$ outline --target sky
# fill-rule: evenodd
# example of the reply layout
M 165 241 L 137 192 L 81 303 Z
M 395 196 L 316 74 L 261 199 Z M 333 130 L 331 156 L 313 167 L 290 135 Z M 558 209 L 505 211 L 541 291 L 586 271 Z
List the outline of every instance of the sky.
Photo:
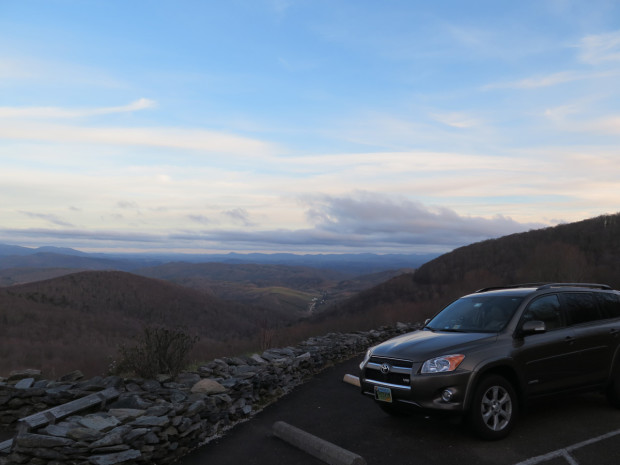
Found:
M 620 2 L 596 0 L 475 1 L 359 0 L 0 0 L 0 243 L 32 247 L 53 245 L 88 251 L 137 252 L 443 253 L 470 243 L 620 211 Z

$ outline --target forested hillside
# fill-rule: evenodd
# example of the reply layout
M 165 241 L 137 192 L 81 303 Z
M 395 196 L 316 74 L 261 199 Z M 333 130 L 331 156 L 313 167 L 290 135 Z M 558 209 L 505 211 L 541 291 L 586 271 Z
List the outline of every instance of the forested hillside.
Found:
M 462 247 L 426 263 L 413 273 L 404 274 L 363 292 L 336 306 L 327 314 L 319 316 L 316 323 L 323 324 L 327 319 L 346 321 L 353 326 L 362 327 L 401 320 L 420 321 L 433 314 L 455 298 L 484 287 L 516 283 L 539 282 L 600 282 L 620 290 L 620 214 L 614 214 L 558 226 L 511 235 Z
M 241 340 L 255 344 L 261 330 L 279 316 L 269 315 L 262 309 L 233 302 L 226 302 L 202 292 L 171 283 L 117 271 L 79 272 L 44 281 L 0 289 L 0 374 L 12 369 L 28 367 L 41 368 L 42 366 L 57 373 L 79 369 L 92 374 L 104 372 L 115 355 L 119 344 L 132 341 L 146 325 L 160 325 L 183 328 L 201 338 L 196 351 L 202 351 L 205 357 L 224 354 L 227 349 Z

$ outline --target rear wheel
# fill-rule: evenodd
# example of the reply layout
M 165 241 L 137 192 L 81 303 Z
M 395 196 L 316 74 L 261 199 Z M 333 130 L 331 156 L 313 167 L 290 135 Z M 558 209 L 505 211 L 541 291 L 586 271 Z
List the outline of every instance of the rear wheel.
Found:
M 501 376 L 491 375 L 481 380 L 475 392 L 469 416 L 470 423 L 474 431 L 479 437 L 489 440 L 496 440 L 506 437 L 513 429 L 517 416 L 518 408 L 515 390 L 507 380 Z

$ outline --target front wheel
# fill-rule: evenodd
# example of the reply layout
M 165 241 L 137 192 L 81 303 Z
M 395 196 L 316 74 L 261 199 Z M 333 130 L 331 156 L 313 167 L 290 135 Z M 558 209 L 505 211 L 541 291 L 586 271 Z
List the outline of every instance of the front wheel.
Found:
M 518 410 L 517 400 L 515 390 L 507 380 L 501 376 L 491 375 L 481 380 L 476 389 L 469 414 L 470 423 L 475 433 L 480 437 L 487 440 L 497 440 L 506 437 L 512 430 L 516 421 Z

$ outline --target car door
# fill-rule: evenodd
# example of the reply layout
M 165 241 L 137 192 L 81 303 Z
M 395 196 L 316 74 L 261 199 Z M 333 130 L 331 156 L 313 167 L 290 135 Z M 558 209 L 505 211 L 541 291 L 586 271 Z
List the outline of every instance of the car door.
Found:
M 593 292 L 567 292 L 561 294 L 561 303 L 566 313 L 567 324 L 575 330 L 575 346 L 579 353 L 578 363 L 580 375 L 575 381 L 576 386 L 584 386 L 604 383 L 607 378 L 613 354 L 613 339 L 609 328 L 602 324 L 602 315 Z
M 546 326 L 546 331 L 541 333 L 521 335 L 515 339 L 515 359 L 521 370 L 524 385 L 527 395 L 536 395 L 563 389 L 575 383 L 580 374 L 578 369 L 579 353 L 575 346 L 576 339 L 574 329 L 566 325 L 566 321 L 562 311 L 558 294 L 548 294 L 537 298 L 530 302 L 523 313 L 520 325 L 528 321 L 543 321 Z

